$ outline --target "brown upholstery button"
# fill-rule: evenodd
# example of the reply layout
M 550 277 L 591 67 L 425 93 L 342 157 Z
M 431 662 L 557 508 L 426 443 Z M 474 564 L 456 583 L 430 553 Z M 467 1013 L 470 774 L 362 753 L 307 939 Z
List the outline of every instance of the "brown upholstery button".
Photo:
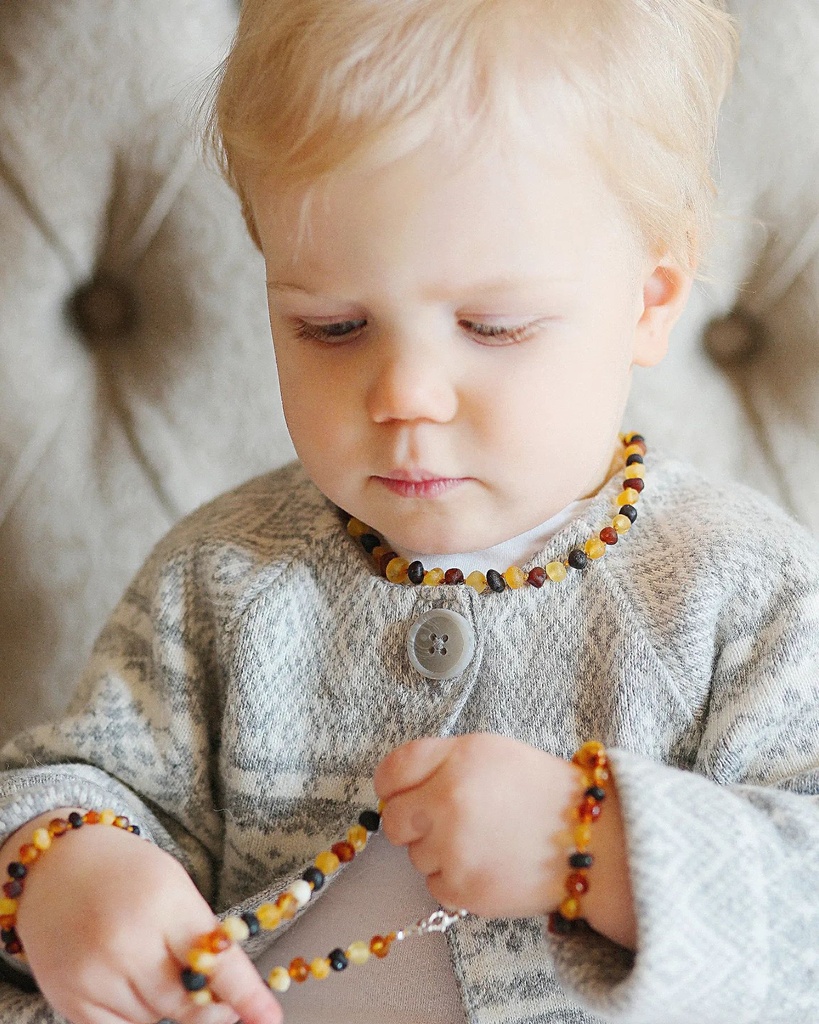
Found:
M 735 310 L 724 316 L 713 319 L 706 327 L 703 334 L 703 345 L 710 357 L 717 365 L 726 367 L 737 364 L 750 362 L 756 357 L 764 346 L 765 336 L 764 327 L 760 321 L 744 311 Z
M 136 327 L 138 320 L 138 302 L 132 289 L 124 283 L 112 277 L 98 276 L 79 288 L 69 301 L 70 315 L 78 329 L 88 338 L 94 340 L 128 334 Z

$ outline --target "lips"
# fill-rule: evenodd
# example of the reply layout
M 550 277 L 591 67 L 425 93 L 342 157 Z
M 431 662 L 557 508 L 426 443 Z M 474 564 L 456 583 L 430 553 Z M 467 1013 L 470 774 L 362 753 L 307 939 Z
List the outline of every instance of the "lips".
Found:
M 374 480 L 396 495 L 409 498 L 431 498 L 438 497 L 450 492 L 463 484 L 466 478 L 457 478 L 445 477 L 421 470 L 415 471 L 395 470 L 384 476 L 373 476 Z

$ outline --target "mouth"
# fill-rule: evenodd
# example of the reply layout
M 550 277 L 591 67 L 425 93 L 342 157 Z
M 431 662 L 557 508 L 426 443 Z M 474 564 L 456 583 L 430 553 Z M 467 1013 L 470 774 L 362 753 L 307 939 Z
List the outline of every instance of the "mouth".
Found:
M 421 470 L 412 471 L 396 470 L 385 476 L 372 476 L 374 481 L 400 497 L 415 498 L 433 498 L 441 496 L 454 490 L 466 482 L 468 478 L 458 478 L 446 477 Z

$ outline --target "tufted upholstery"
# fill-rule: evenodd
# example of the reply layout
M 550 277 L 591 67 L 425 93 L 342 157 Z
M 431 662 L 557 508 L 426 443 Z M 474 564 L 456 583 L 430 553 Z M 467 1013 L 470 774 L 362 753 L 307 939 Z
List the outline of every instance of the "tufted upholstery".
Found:
M 194 116 L 205 75 L 219 61 L 232 32 L 234 7 L 225 0 L 28 0 L 0 6 L 0 600 L 0 688 L 3 692 L 1 733 L 62 708 L 100 623 L 153 542 L 182 514 L 219 491 L 286 458 L 290 450 L 281 418 L 265 309 L 262 260 L 244 234 L 233 196 L 203 161 L 194 140 Z
M 236 203 L 212 170 L 201 164 L 193 139 L 192 116 L 205 74 L 221 57 L 233 26 L 230 0 L 29 0 L 0 4 L 0 690 L 0 736 L 62 709 L 103 618 L 153 542 L 182 514 L 215 493 L 290 456 L 278 401 L 266 318 L 261 260 L 245 236 Z M 720 148 L 724 211 L 708 284 L 699 287 L 664 367 L 638 374 L 628 422 L 712 472 L 749 481 L 779 498 L 819 533 L 819 347 L 816 300 L 819 290 L 819 197 L 813 181 L 819 143 L 819 8 L 802 0 L 734 0 L 746 36 L 740 76 L 725 113 Z M 720 363 L 703 348 L 703 332 Z

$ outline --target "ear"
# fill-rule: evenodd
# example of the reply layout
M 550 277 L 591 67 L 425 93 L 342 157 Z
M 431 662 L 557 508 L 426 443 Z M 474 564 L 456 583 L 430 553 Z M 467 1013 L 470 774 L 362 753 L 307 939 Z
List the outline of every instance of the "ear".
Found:
M 671 331 L 686 305 L 693 283 L 693 268 L 683 269 L 676 264 L 664 259 L 647 273 L 643 286 L 643 310 L 635 329 L 633 364 L 645 367 L 655 366 L 666 355 Z

